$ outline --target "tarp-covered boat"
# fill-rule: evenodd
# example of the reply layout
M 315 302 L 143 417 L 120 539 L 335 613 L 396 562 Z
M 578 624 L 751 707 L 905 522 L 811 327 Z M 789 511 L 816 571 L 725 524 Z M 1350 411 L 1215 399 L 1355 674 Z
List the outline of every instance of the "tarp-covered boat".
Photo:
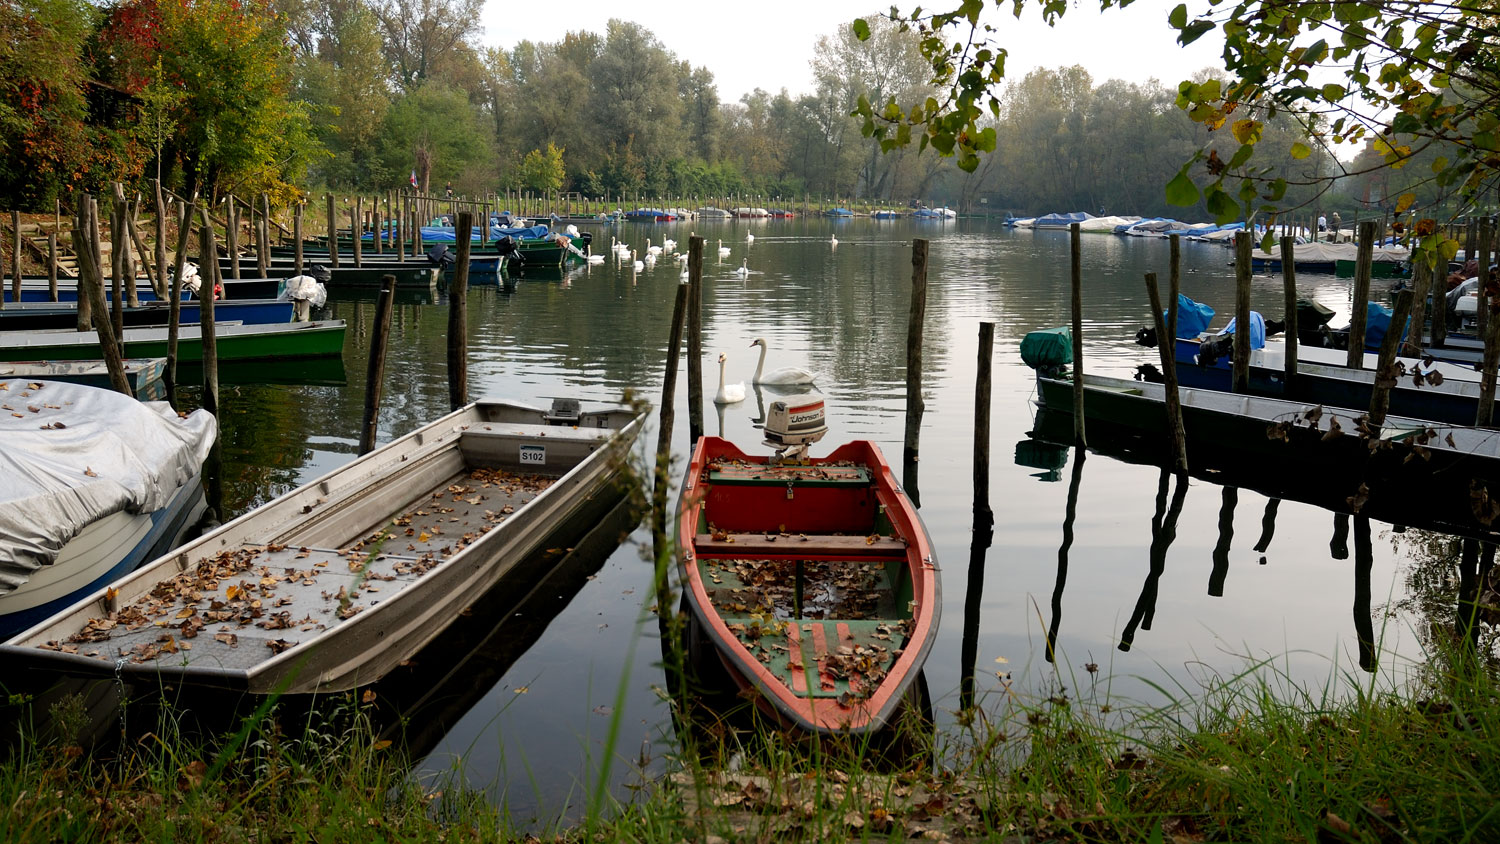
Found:
M 165 402 L 144 403 L 116 391 L 70 383 L 17 378 L 0 381 L 0 404 L 9 410 L 0 417 L 0 538 L 0 637 L 7 636 L 52 614 L 84 594 L 166 552 L 205 506 L 198 475 L 218 432 L 214 417 L 201 409 L 182 418 Z

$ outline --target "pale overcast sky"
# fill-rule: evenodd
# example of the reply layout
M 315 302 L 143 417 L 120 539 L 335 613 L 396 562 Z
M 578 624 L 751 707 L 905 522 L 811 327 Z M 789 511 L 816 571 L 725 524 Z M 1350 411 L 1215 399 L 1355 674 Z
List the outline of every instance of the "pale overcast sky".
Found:
M 890 8 L 889 0 L 766 0 L 704 4 L 641 2 L 626 5 L 615 0 L 575 0 L 542 12 L 494 2 L 487 3 L 483 15 L 484 43 L 510 49 L 520 40 L 557 41 L 568 31 L 589 30 L 603 34 L 609 18 L 620 18 L 644 25 L 677 57 L 713 71 L 722 101 L 731 102 L 758 86 L 774 93 L 785 87 L 794 95 L 812 90 L 810 63 L 818 36 L 831 34 L 855 18 Z M 987 0 L 986 19 L 999 28 L 998 41 L 1010 50 L 1006 77 L 1018 80 L 1033 68 L 1082 64 L 1098 83 L 1113 77 L 1138 82 L 1154 77 L 1171 86 L 1205 66 L 1218 66 L 1222 42 L 1214 32 L 1187 48 L 1179 47 L 1165 19 L 1177 0 L 1139 0 L 1126 8 L 1099 12 L 1096 1 L 1078 0 L 1055 29 L 1045 26 L 1033 4 L 1019 21 Z M 929 0 L 921 5 L 933 9 L 957 6 L 956 0 Z M 915 2 L 897 3 L 908 12 Z

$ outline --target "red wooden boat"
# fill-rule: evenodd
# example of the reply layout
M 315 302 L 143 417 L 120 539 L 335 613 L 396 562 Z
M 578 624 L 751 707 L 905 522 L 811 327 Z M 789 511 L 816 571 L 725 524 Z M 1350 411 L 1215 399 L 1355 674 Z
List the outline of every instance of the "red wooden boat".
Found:
M 889 722 L 917 678 L 935 637 L 940 610 L 939 578 L 932 550 L 922 522 L 876 446 L 868 441 L 852 441 L 823 458 L 792 460 L 748 455 L 721 438 L 703 437 L 695 450 L 680 504 L 678 537 L 685 595 L 696 622 L 741 690 L 755 688 L 757 703 L 789 725 L 817 733 L 872 733 Z M 768 445 L 778 445 L 774 423 L 777 401 L 767 419 Z M 808 408 L 790 407 L 792 426 Z M 817 399 L 815 425 L 822 426 L 822 402 Z

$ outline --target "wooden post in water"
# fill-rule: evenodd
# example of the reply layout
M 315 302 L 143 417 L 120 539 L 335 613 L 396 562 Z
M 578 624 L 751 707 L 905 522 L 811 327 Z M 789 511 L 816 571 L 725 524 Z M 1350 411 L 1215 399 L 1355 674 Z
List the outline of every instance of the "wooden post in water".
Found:
M 263 192 L 259 197 L 259 222 L 255 229 L 257 256 L 257 267 L 260 278 L 268 278 L 270 273 L 270 209 L 269 196 Z
M 378 411 L 380 405 L 388 335 L 390 330 L 396 280 L 393 275 L 384 275 L 382 279 L 382 288 L 376 305 L 371 341 L 359 454 L 364 455 L 374 449 L 376 439 Z
M 330 192 L 326 197 L 326 201 L 328 228 L 327 242 L 329 251 L 329 260 L 331 269 L 338 269 L 340 265 L 339 258 L 339 249 L 336 229 L 337 225 L 337 220 L 334 196 Z
M 114 330 L 104 298 L 100 268 L 96 264 L 86 272 L 80 271 L 78 279 L 80 300 L 85 296 L 90 300 L 93 323 L 113 389 L 124 394 L 133 396 L 125 371 L 119 338 Z M 80 270 L 85 259 L 83 250 L 79 250 Z M 93 231 L 97 237 L 97 226 L 91 226 Z
M 1290 236 L 1283 236 L 1280 240 L 1280 252 L 1282 265 L 1284 294 L 1284 360 L 1283 393 L 1288 399 L 1292 396 L 1298 369 L 1298 342 L 1297 297 L 1295 262 L 1295 240 Z
M 1482 329 L 1480 335 L 1484 345 L 1481 374 L 1479 406 L 1476 417 L 1476 426 L 1488 426 L 1492 423 L 1496 389 L 1497 364 L 1500 364 L 1500 319 L 1490 319 L 1486 322 L 1485 317 L 1495 304 L 1488 290 L 1489 271 L 1488 267 L 1490 235 L 1493 230 L 1491 218 L 1485 217 L 1480 220 L 1479 269 L 1479 286 L 1477 303 Z
M 123 316 L 124 307 L 123 292 L 123 272 L 121 261 L 124 250 L 120 241 L 123 228 L 122 203 L 117 201 L 111 204 L 111 299 L 110 303 L 112 324 L 116 338 L 123 342 L 124 327 Z M 92 224 L 97 232 L 100 228 L 97 211 L 97 201 L 91 202 Z M 102 240 L 96 235 L 96 243 Z
M 406 247 L 405 238 L 408 230 L 406 208 L 406 200 L 404 195 L 398 195 L 395 208 L 392 215 L 393 228 L 398 260 L 406 261 Z
M 241 278 L 241 267 L 239 249 L 239 214 L 237 206 L 232 195 L 227 195 L 225 199 L 225 244 L 229 262 L 230 278 L 236 280 Z M 252 225 L 254 217 L 254 213 L 252 208 Z
M 1486 302 L 1488 282 L 1494 231 L 1493 218 L 1486 216 L 1480 218 L 1478 225 L 1478 237 L 1476 254 L 1478 283 L 1477 300 L 1480 305 L 1477 309 L 1476 318 L 1476 326 L 1478 335 L 1482 342 L 1487 337 L 1491 314 L 1489 308 L 1482 306 Z
M 666 574 L 664 555 L 667 544 L 666 507 L 671 457 L 671 441 L 675 418 L 675 395 L 678 367 L 681 355 L 684 317 L 690 293 L 690 284 L 679 284 L 675 295 L 661 398 L 655 473 L 653 487 L 653 506 L 652 523 L 653 549 L 657 565 L 657 586 L 659 594 L 665 594 Z
M 1084 392 L 1081 289 L 1082 285 L 1081 262 L 1081 228 L 1077 222 L 1070 225 L 1070 267 L 1073 396 L 1074 439 L 1077 446 L 1086 447 Z
M 982 321 L 979 326 L 974 415 L 973 472 L 973 504 L 974 530 L 976 535 L 993 528 L 994 518 L 989 496 L 990 438 L 990 421 L 992 402 L 992 378 L 994 322 Z
M 12 235 L 11 250 L 11 261 L 12 301 L 18 304 L 21 302 L 22 290 L 22 275 L 20 261 L 21 238 L 19 229 L 20 223 L 19 211 L 11 210 L 11 231 Z M 0 308 L 3 308 L 3 297 L 0 297 Z
M 1411 328 L 1403 342 L 1401 353 L 1420 358 L 1422 352 L 1422 345 L 1428 293 L 1432 286 L 1433 270 L 1425 258 L 1412 263 L 1413 299 L 1411 307 Z M 1434 327 L 1442 319 L 1434 313 Z M 1398 332 L 1399 328 L 1393 321 L 1391 330 Z M 1438 309 L 1434 301 L 1434 310 Z
M 199 299 L 200 307 L 200 327 L 202 364 L 204 379 L 203 408 L 215 416 L 219 416 L 219 386 L 217 366 L 216 326 L 213 311 L 218 274 L 215 239 L 207 205 L 201 208 L 200 249 L 202 254 L 210 257 L 203 269 L 207 274 L 201 282 Z
M 294 266 L 295 274 L 299 276 L 303 274 L 304 263 L 303 242 L 303 204 L 299 199 L 294 206 L 293 211 Z
M 80 278 L 91 267 L 97 268 L 92 259 L 93 255 L 86 232 L 89 218 L 89 195 L 80 190 L 75 193 L 75 208 L 72 217 L 73 228 L 72 242 L 77 258 L 77 271 Z M 92 324 L 91 314 L 92 308 L 91 301 L 83 287 L 79 286 L 77 292 L 76 331 L 83 332 L 91 330 Z M 60 200 L 58 206 L 60 212 Z
M 376 255 L 384 255 L 384 250 L 382 224 L 382 218 L 380 206 L 380 199 L 378 195 L 372 200 L 371 218 L 374 246 Z
M 169 318 L 166 375 L 166 388 L 169 401 L 175 402 L 174 394 L 177 382 L 178 340 L 180 329 L 180 312 L 182 288 L 182 281 L 193 218 L 196 203 L 177 200 L 176 206 L 179 228 L 176 252 L 174 259 L 174 270 L 169 287 Z
M 353 265 L 357 268 L 362 267 L 362 243 L 363 227 L 361 219 L 361 197 L 356 195 L 353 206 L 350 211 Z
M 1233 392 L 1246 394 L 1249 390 L 1250 327 L 1251 261 L 1252 237 L 1249 231 L 1239 231 L 1235 237 L 1235 273 L 1236 277 L 1235 310 L 1236 327 L 1233 339 Z
M 460 239 L 457 243 L 458 251 L 453 278 L 449 285 L 448 362 L 450 409 L 457 410 L 468 403 L 467 342 L 467 287 L 471 249 L 471 242 L 467 239 Z M 472 216 L 468 211 L 459 215 L 460 224 L 471 225 Z
M 914 505 L 920 506 L 917 480 L 918 472 L 920 429 L 925 407 L 922 395 L 922 353 L 925 312 L 929 243 L 928 239 L 916 238 L 912 244 L 912 282 L 906 352 L 906 403 L 903 460 L 903 484 Z
M 1159 292 L 1156 273 L 1145 273 L 1145 281 L 1155 329 L 1159 339 L 1158 346 L 1164 380 L 1165 404 L 1169 448 L 1173 461 L 1173 470 L 1179 474 L 1188 472 L 1185 432 L 1180 402 L 1179 386 L 1175 366 L 1175 338 L 1177 310 L 1176 284 L 1174 279 L 1172 303 L 1166 310 L 1167 318 L 1163 318 L 1163 303 Z M 1236 338 L 1241 331 L 1242 321 L 1237 323 Z
M 1389 396 L 1398 379 L 1396 368 L 1396 357 L 1407 320 L 1412 311 L 1413 291 L 1408 289 L 1397 293 L 1395 297 L 1391 325 L 1383 339 L 1378 353 L 1376 375 L 1368 415 L 1370 423 L 1377 426 L 1383 425 L 1389 409 Z M 1415 328 L 1420 334 L 1420 325 Z
M 1346 366 L 1353 369 L 1362 368 L 1364 357 L 1364 344 L 1371 277 L 1371 267 L 1375 236 L 1375 222 L 1369 221 L 1360 223 L 1350 321 Z
M 165 205 L 160 179 L 152 179 L 155 244 L 156 287 L 155 292 L 158 300 L 164 300 L 168 294 L 167 261 L 167 249 L 166 244 L 167 232 L 165 216 Z
M 48 263 L 47 267 L 48 277 L 49 301 L 58 303 L 58 269 L 57 234 L 55 230 L 47 233 L 48 255 Z
M 689 300 L 686 320 L 687 330 L 688 405 L 690 434 L 690 447 L 695 447 L 703 432 L 702 322 L 702 266 L 704 238 L 693 234 L 690 238 L 689 251 Z

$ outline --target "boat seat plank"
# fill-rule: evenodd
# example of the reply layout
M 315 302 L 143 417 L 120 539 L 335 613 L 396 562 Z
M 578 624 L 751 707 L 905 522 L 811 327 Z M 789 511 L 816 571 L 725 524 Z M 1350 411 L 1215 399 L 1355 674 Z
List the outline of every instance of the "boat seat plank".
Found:
M 716 539 L 713 533 L 700 533 L 695 536 L 694 547 L 699 556 L 743 558 L 781 558 L 804 559 L 830 557 L 844 559 L 869 558 L 884 559 L 905 557 L 908 545 L 903 538 L 888 536 L 855 536 L 816 534 L 780 534 L 740 533 L 718 534 L 723 539 Z
M 504 472 L 480 470 L 465 470 L 450 477 L 352 547 L 374 547 L 386 537 L 380 546 L 398 554 L 441 559 L 450 556 L 492 529 L 535 498 L 551 483 L 550 479 Z
M 846 566 L 821 562 L 808 563 L 801 614 L 811 618 L 832 618 L 840 621 L 897 618 L 902 615 L 885 563 L 856 562 Z M 759 612 L 765 616 L 787 617 L 793 613 L 793 593 L 787 561 L 739 561 L 708 558 L 699 562 L 705 593 L 721 616 L 741 616 Z M 758 570 L 765 565 L 780 566 L 778 571 L 765 572 Z
M 798 695 L 816 698 L 836 698 L 846 693 L 858 696 L 862 688 L 874 689 L 879 684 L 869 679 L 888 671 L 907 641 L 899 624 L 883 620 L 785 620 L 766 625 L 751 617 L 725 617 L 724 621 L 735 631 L 740 642 L 764 665 Z

